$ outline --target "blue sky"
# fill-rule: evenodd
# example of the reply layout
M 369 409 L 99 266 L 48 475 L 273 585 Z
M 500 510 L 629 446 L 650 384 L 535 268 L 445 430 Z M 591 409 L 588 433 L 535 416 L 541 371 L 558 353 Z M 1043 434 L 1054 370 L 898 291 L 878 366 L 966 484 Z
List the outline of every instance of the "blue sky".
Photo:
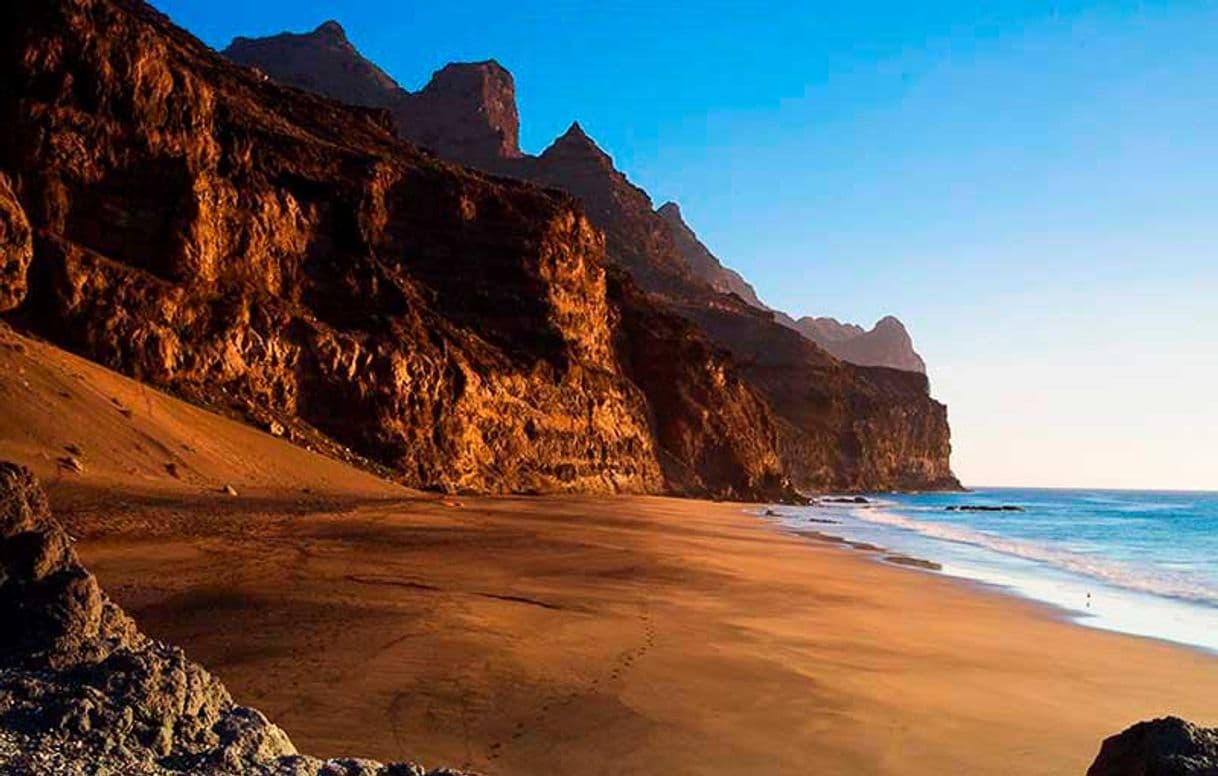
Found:
M 235 36 L 310 29 L 336 17 L 361 50 L 411 90 L 447 61 L 496 58 L 516 75 L 524 149 L 537 153 L 575 118 L 658 203 L 674 198 L 710 248 L 754 283 L 763 300 L 795 314 L 830 315 L 867 324 L 890 312 L 905 320 L 929 364 L 935 395 L 950 406 L 958 472 L 967 483 L 1218 489 L 1218 2 L 899 2 L 654 4 L 638 2 L 396 2 L 157 0 L 156 5 L 215 47 Z

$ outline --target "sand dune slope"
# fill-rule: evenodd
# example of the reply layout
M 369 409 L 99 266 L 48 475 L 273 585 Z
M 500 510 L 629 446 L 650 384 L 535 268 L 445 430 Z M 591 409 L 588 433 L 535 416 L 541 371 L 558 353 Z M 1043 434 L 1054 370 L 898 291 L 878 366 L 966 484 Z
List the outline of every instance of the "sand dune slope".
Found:
M 243 424 L 199 408 L 54 347 L 17 334 L 0 324 L 0 457 L 30 466 L 51 490 L 145 491 L 184 494 L 218 494 L 227 484 L 242 495 L 298 493 L 403 496 L 410 491 L 353 468 L 335 462 Z M 69 457 L 77 459 L 83 468 L 77 473 L 67 461 Z

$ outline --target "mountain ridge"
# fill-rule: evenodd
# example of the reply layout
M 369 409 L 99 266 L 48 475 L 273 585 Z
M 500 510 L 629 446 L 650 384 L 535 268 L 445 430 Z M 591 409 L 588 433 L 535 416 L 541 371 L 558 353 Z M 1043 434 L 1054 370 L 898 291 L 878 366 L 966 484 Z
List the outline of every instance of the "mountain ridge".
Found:
M 576 122 L 538 156 L 505 152 L 503 144 L 484 141 L 480 144 L 432 142 L 427 147 L 445 159 L 498 175 L 529 181 L 566 192 L 578 200 L 593 225 L 604 232 L 608 262 L 624 268 L 645 293 L 692 323 L 732 357 L 749 384 L 763 395 L 778 417 L 782 465 L 797 487 L 812 489 L 870 489 L 958 487 L 949 465 L 950 445 L 945 408 L 929 397 L 925 378 L 908 380 L 839 361 L 821 347 L 774 319 L 776 315 L 720 292 L 691 269 L 668 222 L 655 208 L 650 196 L 614 166 L 611 158 Z M 434 80 L 422 91 L 435 90 L 437 102 L 448 107 L 415 127 L 406 113 L 395 114 L 398 135 L 413 143 L 438 122 L 448 122 L 452 137 L 468 138 L 493 125 L 493 111 L 458 95 L 444 96 Z M 292 86 L 307 87 L 290 69 L 275 71 L 277 43 L 268 39 L 255 58 L 246 46 L 241 52 L 225 51 L 240 63 L 257 66 Z M 514 86 L 501 79 L 494 105 L 514 104 Z M 478 65 L 449 64 L 442 70 L 478 69 Z M 807 344 L 789 341 L 793 335 Z M 479 80 L 475 72 L 465 80 Z
M 501 174 L 541 181 L 567 189 L 561 177 L 549 175 L 520 150 L 514 80 L 509 71 L 493 59 L 468 63 L 450 63 L 436 72 L 420 92 L 410 93 L 352 45 L 337 22 L 326 21 L 309 33 L 283 33 L 265 38 L 236 37 L 223 53 L 233 60 L 272 74 L 285 82 L 347 102 L 390 110 L 399 135 L 448 159 Z M 671 227 L 677 251 L 694 275 L 720 293 L 734 293 L 753 307 L 774 312 L 776 321 L 796 330 L 841 359 L 864 366 L 883 366 L 925 372 L 925 365 L 920 356 L 899 337 L 887 337 L 855 327 L 851 331 L 858 341 L 846 346 L 841 331 L 826 337 L 821 326 L 802 324 L 790 316 L 763 303 L 752 286 L 739 273 L 725 266 L 701 241 L 685 221 L 676 202 L 667 202 L 655 210 Z M 557 145 L 580 148 L 609 174 L 613 162 L 576 121 L 535 159 L 541 159 Z M 313 56 L 312 66 L 306 66 L 305 54 Z

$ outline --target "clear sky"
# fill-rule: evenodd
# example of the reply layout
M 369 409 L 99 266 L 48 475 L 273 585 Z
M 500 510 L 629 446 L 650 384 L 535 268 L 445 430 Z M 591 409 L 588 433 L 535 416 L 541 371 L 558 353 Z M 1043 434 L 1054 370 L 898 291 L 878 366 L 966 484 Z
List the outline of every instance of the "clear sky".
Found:
M 767 303 L 792 313 L 826 315 L 868 324 L 888 312 L 905 320 L 929 366 L 935 395 L 949 405 L 957 472 L 966 483 L 1218 489 L 1218 2 L 1013 2 L 732 2 L 676 3 L 467 0 L 461 3 L 315 0 L 156 0 L 155 4 L 216 48 L 234 36 L 308 30 L 327 18 L 337 18 L 360 49 L 411 90 L 447 61 L 496 58 L 516 75 L 524 150 L 538 152 L 575 118 L 657 202 L 674 199 L 711 250 L 750 280 Z

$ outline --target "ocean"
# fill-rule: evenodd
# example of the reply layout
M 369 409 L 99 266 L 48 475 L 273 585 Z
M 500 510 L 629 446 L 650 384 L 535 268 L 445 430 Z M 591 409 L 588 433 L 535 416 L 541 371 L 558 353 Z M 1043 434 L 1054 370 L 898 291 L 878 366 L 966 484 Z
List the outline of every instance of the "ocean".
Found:
M 894 553 L 941 564 L 943 574 L 1000 586 L 1009 592 L 1059 607 L 1069 617 L 1083 625 L 1177 642 L 1218 652 L 1218 492 L 1190 492 L 983 488 L 968 493 L 867 496 L 868 504 L 821 503 L 810 507 L 775 507 L 776 519 L 789 528 L 820 533 L 879 546 Z M 961 507 L 1018 507 L 1024 511 L 963 511 Z

